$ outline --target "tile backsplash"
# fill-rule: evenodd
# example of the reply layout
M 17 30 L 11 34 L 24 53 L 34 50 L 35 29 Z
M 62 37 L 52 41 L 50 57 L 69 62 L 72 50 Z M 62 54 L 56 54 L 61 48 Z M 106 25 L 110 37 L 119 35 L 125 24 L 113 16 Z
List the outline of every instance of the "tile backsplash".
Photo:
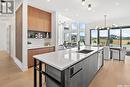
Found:
M 34 39 L 28 38 L 28 41 L 29 45 L 28 43 L 29 48 L 33 47 L 31 48 L 35 47 L 36 48 L 37 47 L 38 48 L 50 45 L 53 45 L 51 43 L 51 39 Z

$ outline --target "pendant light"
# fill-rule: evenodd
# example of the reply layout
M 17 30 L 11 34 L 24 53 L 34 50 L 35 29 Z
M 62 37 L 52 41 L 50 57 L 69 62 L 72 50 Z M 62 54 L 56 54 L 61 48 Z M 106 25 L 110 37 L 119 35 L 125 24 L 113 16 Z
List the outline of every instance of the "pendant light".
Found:
M 91 4 L 88 4 L 88 9 L 89 11 L 93 8 L 91 8 Z
M 93 8 L 90 8 L 93 6 L 91 4 L 87 4 L 87 7 L 89 11 Z M 86 0 L 82 0 L 82 6 L 85 6 L 86 2 Z
M 84 7 L 85 3 L 85 0 L 82 0 L 82 4 Z

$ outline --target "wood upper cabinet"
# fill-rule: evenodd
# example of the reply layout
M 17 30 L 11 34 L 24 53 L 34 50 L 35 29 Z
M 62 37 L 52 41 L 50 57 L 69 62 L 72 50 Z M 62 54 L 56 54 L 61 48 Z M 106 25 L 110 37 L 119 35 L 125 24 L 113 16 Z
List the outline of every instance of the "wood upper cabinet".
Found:
M 37 10 L 32 8 L 32 7 L 29 6 L 28 9 L 28 29 L 31 30 L 36 30 L 38 28 L 37 25 L 38 19 L 38 15 Z
M 33 66 L 34 65 L 33 56 L 35 55 L 47 53 L 55 51 L 55 47 L 47 47 L 45 48 L 32 49 L 29 49 L 28 52 L 28 66 L 29 68 Z
M 31 30 L 36 31 L 51 32 L 51 13 L 46 12 L 36 8 L 29 6 L 28 7 L 28 29 Z

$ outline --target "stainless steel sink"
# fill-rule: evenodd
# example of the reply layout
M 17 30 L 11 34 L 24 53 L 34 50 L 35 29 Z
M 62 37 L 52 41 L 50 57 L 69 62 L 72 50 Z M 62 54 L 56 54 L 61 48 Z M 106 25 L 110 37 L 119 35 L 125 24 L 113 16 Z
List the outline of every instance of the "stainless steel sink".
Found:
M 76 52 L 81 53 L 82 53 L 86 54 L 92 52 L 94 50 L 84 50 L 86 49 L 78 51 Z

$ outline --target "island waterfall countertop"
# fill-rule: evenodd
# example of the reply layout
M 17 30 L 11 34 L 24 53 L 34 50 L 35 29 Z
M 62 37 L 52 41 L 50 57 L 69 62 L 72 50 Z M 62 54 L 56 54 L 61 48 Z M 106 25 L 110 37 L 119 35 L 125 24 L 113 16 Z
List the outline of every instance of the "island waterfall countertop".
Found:
M 86 53 L 80 53 L 76 52 L 78 51 L 78 48 L 74 48 L 63 50 L 53 52 L 44 54 L 37 55 L 33 56 L 34 58 L 38 60 L 43 62 L 44 63 L 49 65 L 61 71 L 68 68 L 69 67 L 74 64 L 82 60 L 95 53 L 98 51 L 103 49 L 103 47 L 98 47 L 84 46 L 83 48 L 82 46 L 80 50 L 85 50 L 83 49 L 88 50 L 92 50 L 94 51 L 84 54 Z

